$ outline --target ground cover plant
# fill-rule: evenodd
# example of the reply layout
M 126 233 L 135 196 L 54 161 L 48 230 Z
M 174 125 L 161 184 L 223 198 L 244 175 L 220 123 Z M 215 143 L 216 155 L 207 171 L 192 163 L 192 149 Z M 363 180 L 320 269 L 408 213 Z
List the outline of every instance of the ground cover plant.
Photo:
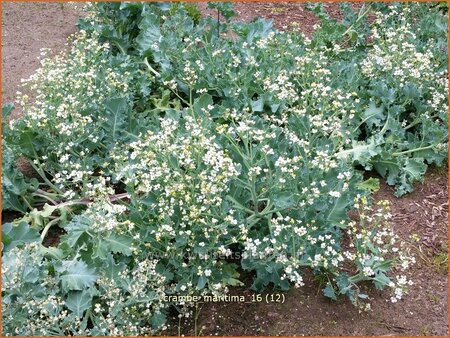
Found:
M 279 33 L 262 20 L 247 24 L 232 22 L 232 9 L 226 4 L 214 4 L 226 19 L 218 25 L 214 18 L 200 19 L 182 5 L 118 3 L 94 5 L 91 17 L 79 23 L 81 29 L 67 54 L 43 60 L 41 69 L 28 82 L 36 98 L 21 97 L 27 116 L 4 126 L 3 145 L 3 207 L 25 213 L 22 218 L 3 226 L 3 295 L 5 332 L 11 334 L 51 334 L 130 335 L 155 333 L 163 328 L 169 304 L 163 301 L 163 295 L 225 294 L 229 286 L 239 284 L 239 268 L 256 272 L 252 288 L 274 287 L 284 289 L 303 286 L 302 269 L 309 269 L 327 279 L 324 295 L 333 299 L 346 294 L 356 305 L 367 308 L 367 298 L 358 285 L 369 280 L 378 288 L 390 287 L 393 301 L 400 299 L 408 282 L 401 272 L 413 260 L 389 228 L 389 215 L 386 204 L 370 206 L 370 192 L 376 189 L 376 180 L 362 179 L 362 170 L 374 168 L 403 194 L 412 190 L 412 181 L 421 179 L 429 163 L 441 164 L 446 156 L 447 119 L 446 18 L 425 4 L 369 5 L 378 18 L 369 26 L 365 7 L 358 13 L 349 12 L 342 23 L 332 22 L 318 6 L 313 8 L 322 18 L 322 27 L 309 39 L 298 32 Z M 41 244 L 51 226 L 62 226 L 66 232 L 57 248 L 46 248 Z M 33 180 L 16 173 L 15 159 L 24 155 L 37 172 Z M 358 209 L 358 220 L 350 220 L 346 211 Z M 3 121 L 13 106 L 3 107 Z M 226 259 L 239 255 L 241 260 Z

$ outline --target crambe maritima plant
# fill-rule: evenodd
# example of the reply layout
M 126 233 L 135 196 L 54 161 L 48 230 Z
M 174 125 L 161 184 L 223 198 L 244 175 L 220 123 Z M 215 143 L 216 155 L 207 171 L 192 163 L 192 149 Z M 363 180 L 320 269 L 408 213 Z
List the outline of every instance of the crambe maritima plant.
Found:
M 356 14 L 347 5 L 343 22 L 332 21 L 319 6 L 312 6 L 322 23 L 309 39 L 295 28 L 287 32 L 277 31 L 265 20 L 243 23 L 232 21 L 233 11 L 229 5 L 212 4 L 226 19 L 219 23 L 212 18 L 200 19 L 193 8 L 180 4 L 150 3 L 90 3 L 87 17 L 79 22 L 80 31 L 71 39 L 69 51 L 56 55 L 45 53 L 39 70 L 24 82 L 33 96 L 18 94 L 26 116 L 3 125 L 3 209 L 21 212 L 23 217 L 3 226 L 2 279 L 4 333 L 10 335 L 151 335 L 168 329 L 167 314 L 171 308 L 189 316 L 189 301 L 175 304 L 164 300 L 171 295 L 227 295 L 231 287 L 242 284 L 239 271 L 246 270 L 253 275 L 252 289 L 303 287 L 307 271 L 325 279 L 323 294 L 332 299 L 345 295 L 361 309 L 371 309 L 367 284 L 392 291 L 388 301 L 398 302 L 412 283 L 406 270 L 415 260 L 394 230 L 386 201 L 374 202 L 369 194 L 377 188 L 377 179 L 364 180 L 362 171 L 374 169 L 402 194 L 411 191 L 413 182 L 422 179 L 428 164 L 442 164 L 447 155 L 447 69 L 445 17 L 427 4 L 367 4 Z M 35 170 L 35 179 L 16 174 L 15 160 L 23 156 Z M 65 231 L 55 247 L 44 246 L 51 228 L 58 226 Z M 10 104 L 3 109 L 3 120 L 13 108 Z M 374 22 L 366 20 L 369 12 L 375 16 Z

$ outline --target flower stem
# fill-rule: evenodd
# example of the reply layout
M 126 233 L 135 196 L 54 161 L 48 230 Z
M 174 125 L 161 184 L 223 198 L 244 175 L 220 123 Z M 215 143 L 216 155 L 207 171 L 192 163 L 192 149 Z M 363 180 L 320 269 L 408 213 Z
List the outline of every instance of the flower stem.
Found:
M 426 146 L 408 150 L 400 152 L 393 153 L 392 156 L 400 156 L 406 154 L 415 152 L 423 150 L 431 149 L 435 147 L 436 145 L 433 144 L 433 145 Z

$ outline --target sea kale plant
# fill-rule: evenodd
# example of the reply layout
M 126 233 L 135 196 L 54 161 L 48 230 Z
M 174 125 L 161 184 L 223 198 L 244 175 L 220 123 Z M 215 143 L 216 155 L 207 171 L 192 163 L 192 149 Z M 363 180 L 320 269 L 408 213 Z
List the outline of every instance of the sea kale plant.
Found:
M 268 21 L 259 19 L 249 23 L 233 21 L 234 12 L 230 3 L 210 3 L 222 16 L 201 18 L 195 6 L 178 3 L 133 3 L 90 3 L 68 50 L 56 56 L 44 49 L 40 69 L 23 83 L 29 96 L 18 93 L 25 115 L 20 120 L 7 120 L 13 105 L 3 106 L 2 210 L 22 213 L 22 217 L 2 226 L 2 280 L 3 330 L 6 335 L 150 335 L 168 329 L 167 314 L 173 308 L 188 317 L 190 303 L 167 303 L 167 295 L 227 295 L 230 287 L 243 284 L 239 279 L 243 269 L 253 274 L 253 291 L 271 288 L 284 290 L 305 285 L 307 270 L 321 278 L 324 296 L 335 300 L 343 294 L 361 309 L 370 309 L 371 290 L 367 285 L 390 290 L 389 300 L 399 302 L 410 284 L 407 269 L 415 261 L 393 229 L 387 201 L 373 202 L 372 193 L 378 189 L 378 178 L 363 179 L 365 170 L 374 170 L 395 188 L 398 197 L 413 190 L 413 182 L 422 180 L 428 165 L 443 165 L 447 155 L 447 17 L 427 3 L 365 4 L 357 11 L 343 2 L 343 21 L 332 20 L 320 4 L 307 5 L 321 21 L 311 37 L 303 35 L 296 24 L 287 31 L 276 31 Z M 18 172 L 16 160 L 26 160 L 34 171 L 32 179 Z M 64 234 L 49 246 L 57 227 Z

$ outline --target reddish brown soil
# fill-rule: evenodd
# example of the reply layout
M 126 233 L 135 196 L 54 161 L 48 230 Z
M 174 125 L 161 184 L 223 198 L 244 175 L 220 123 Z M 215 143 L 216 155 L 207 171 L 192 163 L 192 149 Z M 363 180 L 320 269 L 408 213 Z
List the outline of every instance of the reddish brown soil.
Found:
M 292 1 L 288 2 L 279 1 L 281 2 L 236 2 L 234 8 L 237 14 L 233 20 L 237 20 L 246 22 L 250 22 L 256 18 L 261 17 L 272 21 L 275 28 L 282 30 L 290 29 L 293 25 L 297 25 L 306 36 L 310 36 L 314 30 L 314 25 L 319 23 L 318 18 L 305 8 L 305 3 Z M 338 4 L 330 2 L 324 2 L 324 6 L 329 16 L 335 19 L 342 19 L 342 14 Z M 207 3 L 198 3 L 203 15 L 211 15 L 216 16 L 216 10 L 207 9 Z M 353 8 L 360 8 L 362 4 L 354 3 Z
M 233 20 L 249 22 L 256 18 L 261 17 L 272 20 L 274 25 L 278 29 L 286 29 L 290 27 L 292 23 L 296 22 L 305 34 L 310 35 L 313 31 L 313 25 L 317 24 L 318 20 L 315 16 L 305 9 L 303 3 L 287 2 L 270 3 L 266 2 L 253 2 L 249 3 L 241 2 L 236 3 L 234 8 L 237 14 L 237 15 Z M 216 16 L 216 10 L 207 9 L 207 3 L 200 3 L 199 6 L 203 14 Z
M 448 336 L 447 258 L 448 190 L 447 170 L 430 170 L 423 184 L 418 184 L 414 192 L 399 199 L 393 197 L 393 189 L 383 184 L 375 199 L 387 199 L 391 201 L 394 227 L 403 240 L 409 240 L 411 234 L 417 234 L 420 239 L 418 243 L 411 243 L 411 249 L 417 257 L 417 263 L 408 274 L 415 284 L 403 301 L 395 304 L 388 303 L 386 294 L 370 290 L 369 295 L 373 297 L 371 312 L 361 314 L 347 301 L 342 299 L 337 302 L 330 302 L 321 293 L 321 285 L 309 274 L 305 275 L 306 287 L 286 292 L 284 304 L 272 303 L 217 303 L 199 304 L 197 321 L 191 319 L 183 323 L 179 331 L 177 326 L 178 320 L 174 319 L 168 333 L 175 335 L 179 333 L 186 335 L 315 335 L 435 335 Z M 2 64 L 2 103 L 13 101 L 21 78 L 27 78 L 38 66 L 37 58 L 40 48 L 47 47 L 57 50 L 63 49 L 66 37 L 76 30 L 74 25 L 79 13 L 66 4 L 62 6 L 58 3 L 3 3 Z M 274 26 L 281 29 L 295 21 L 299 22 L 302 30 L 309 35 L 318 21 L 313 15 L 306 11 L 302 3 L 236 3 L 238 19 L 248 21 L 258 16 L 274 20 Z M 332 17 L 340 18 L 338 5 L 329 3 L 325 6 Z M 230 294 L 251 296 L 252 292 L 246 288 L 232 288 Z M 60 234 L 56 228 L 52 233 L 55 240 L 49 239 L 46 245 L 55 245 Z M 251 284 L 251 275 L 241 276 L 246 285 Z M 206 14 L 206 3 L 199 5 Z M 439 258 L 445 259 L 443 264 L 438 263 Z

